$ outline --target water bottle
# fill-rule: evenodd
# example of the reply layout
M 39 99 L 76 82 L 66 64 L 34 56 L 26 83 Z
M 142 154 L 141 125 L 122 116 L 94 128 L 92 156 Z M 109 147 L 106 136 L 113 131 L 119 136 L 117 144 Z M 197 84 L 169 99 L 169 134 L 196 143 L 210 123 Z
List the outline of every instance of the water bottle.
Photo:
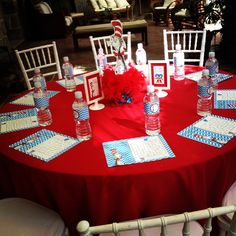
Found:
M 209 76 L 209 70 L 206 69 L 202 71 L 202 76 L 200 80 L 198 82 L 198 93 L 197 110 L 197 114 L 201 116 L 205 116 L 211 114 L 212 108 L 212 82 L 210 77 Z
M 142 43 L 138 43 L 137 45 L 136 56 L 136 64 L 139 65 L 146 65 L 147 61 L 146 51 L 144 50 L 143 45 Z
M 33 81 L 35 85 L 35 82 L 40 82 L 41 84 L 42 89 L 47 93 L 47 89 L 45 77 L 41 74 L 40 68 L 35 68 L 34 72 Z
M 215 52 L 209 52 L 209 57 L 206 61 L 205 66 L 205 68 L 209 70 L 209 74 L 211 78 L 212 82 L 212 87 L 213 91 L 217 90 L 218 86 L 217 74 L 219 71 L 219 65 L 218 61 L 215 57 Z
M 103 48 L 100 47 L 98 51 L 97 60 L 98 66 L 100 70 L 102 70 L 106 67 L 107 63 L 107 59 L 105 55 L 104 54 Z
M 75 99 L 72 105 L 73 113 L 76 126 L 76 133 L 77 137 L 80 141 L 89 140 L 92 136 L 91 128 L 89 120 L 89 111 L 87 103 L 83 98 L 82 93 L 81 91 L 77 91 L 76 93 L 75 91 Z
M 76 84 L 74 78 L 73 65 L 69 62 L 69 58 L 67 56 L 63 57 L 63 59 L 64 62 L 62 66 L 63 71 L 65 80 L 65 86 L 68 92 L 72 92 L 75 91 L 76 87 Z
M 47 94 L 42 88 L 41 83 L 38 81 L 36 81 L 34 85 L 34 90 L 33 95 L 34 101 L 37 111 L 37 116 L 38 122 L 40 126 L 47 126 L 51 124 L 52 122 L 52 117 L 51 113 L 49 109 L 49 100 Z
M 181 49 L 181 44 L 176 44 L 176 49 L 174 53 L 173 54 L 174 71 L 174 79 L 180 81 L 178 80 L 183 80 L 185 78 L 184 63 L 184 54 L 182 50 Z
M 156 135 L 160 133 L 160 117 L 159 119 L 160 107 L 159 98 L 155 92 L 154 90 L 154 86 L 149 84 L 147 93 L 144 98 L 144 106 L 145 122 L 145 126 L 146 134 L 151 135 Z

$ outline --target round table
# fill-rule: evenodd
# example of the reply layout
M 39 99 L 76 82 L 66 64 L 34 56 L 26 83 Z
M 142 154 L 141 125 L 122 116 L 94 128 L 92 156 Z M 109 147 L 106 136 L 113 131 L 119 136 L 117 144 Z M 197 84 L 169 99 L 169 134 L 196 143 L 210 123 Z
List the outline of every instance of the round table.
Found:
M 196 112 L 197 96 L 197 83 L 190 80 L 176 81 L 171 78 L 171 88 L 168 92 L 168 96 L 160 99 L 160 105 L 161 133 L 171 148 L 176 157 L 162 160 L 143 163 L 112 167 L 107 166 L 102 144 L 103 142 L 145 136 L 143 106 L 142 102 L 120 105 L 110 105 L 99 111 L 90 111 L 90 120 L 93 133 L 93 138 L 77 145 L 49 162 L 45 162 L 8 147 L 13 143 L 42 129 L 42 127 L 33 128 L 4 134 L 0 134 L 0 198 L 15 196 L 27 198 L 57 211 L 65 221 L 69 228 L 71 235 L 76 235 L 76 224 L 83 219 L 88 220 L 92 225 L 132 219 L 166 213 L 177 213 L 220 205 L 223 195 L 236 178 L 236 139 L 234 138 L 221 148 L 213 147 L 178 135 L 177 133 L 201 118 Z M 60 93 L 50 99 L 50 108 L 53 118 L 53 123 L 46 128 L 72 137 L 76 137 L 71 105 L 74 99 L 74 94 L 67 92 L 62 86 L 55 82 L 49 82 L 47 88 Z M 213 109 L 213 114 L 236 119 L 236 113 L 234 109 Z M 7 104 L 1 108 L 0 113 L 30 108 L 27 106 Z M 219 88 L 236 88 L 235 77 L 219 83 Z M 189 72 L 202 69 L 198 67 L 188 67 Z M 76 90 L 83 89 L 81 84 Z

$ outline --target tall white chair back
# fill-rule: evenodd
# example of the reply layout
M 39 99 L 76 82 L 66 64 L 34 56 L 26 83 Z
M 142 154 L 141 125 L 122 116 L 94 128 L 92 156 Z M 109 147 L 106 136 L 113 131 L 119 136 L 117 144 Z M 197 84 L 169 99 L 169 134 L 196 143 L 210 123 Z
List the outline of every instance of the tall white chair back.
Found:
M 160 236 L 175 235 L 181 235 L 185 236 L 194 235 L 198 236 L 202 235 L 206 236 L 210 236 L 210 232 L 212 231 L 212 221 L 213 217 L 227 214 L 231 212 L 236 212 L 236 205 L 230 205 L 230 206 L 210 208 L 202 210 L 190 212 L 186 212 L 181 214 L 157 217 L 147 218 L 131 221 L 95 226 L 90 227 L 89 222 L 85 221 L 80 221 L 77 226 L 77 230 L 80 234 L 80 236 L 89 236 L 97 234 L 100 234 L 104 236 L 112 235 L 119 236 L 132 236 L 136 235 L 140 236 L 144 236 L 146 235 L 151 236 L 162 235 Z M 232 236 L 236 234 L 236 213 L 235 213 L 229 230 L 227 236 Z M 203 227 L 196 221 L 206 219 L 205 225 Z
M 48 44 L 22 50 L 15 50 L 16 56 L 25 81 L 28 89 L 30 90 L 33 86 L 32 85 L 33 77 L 35 68 L 40 68 L 41 71 L 44 76 L 57 75 L 59 80 L 60 79 L 62 78 L 61 69 L 56 44 L 54 41 L 50 44 Z
M 198 30 L 168 31 L 164 29 L 163 31 L 164 51 L 164 56 L 165 60 L 166 60 L 173 63 L 173 54 L 175 51 L 175 45 L 177 44 L 181 44 L 182 51 L 184 52 L 185 56 L 185 63 L 187 64 L 191 64 L 191 63 L 199 65 L 199 66 L 203 66 L 204 60 L 205 47 L 206 39 L 206 30 Z
M 103 48 L 104 53 L 107 58 L 107 60 L 108 64 L 113 65 L 115 65 L 116 59 L 114 55 L 113 46 L 112 48 L 111 41 L 111 37 L 110 35 L 108 36 L 95 37 L 91 36 L 89 37 L 95 62 L 96 67 L 97 71 L 99 68 L 97 60 L 98 50 L 99 48 Z M 131 32 L 127 32 L 127 34 L 124 34 L 122 35 L 124 40 L 126 44 L 126 50 L 124 53 L 125 60 L 131 61 L 132 57 L 131 46 Z

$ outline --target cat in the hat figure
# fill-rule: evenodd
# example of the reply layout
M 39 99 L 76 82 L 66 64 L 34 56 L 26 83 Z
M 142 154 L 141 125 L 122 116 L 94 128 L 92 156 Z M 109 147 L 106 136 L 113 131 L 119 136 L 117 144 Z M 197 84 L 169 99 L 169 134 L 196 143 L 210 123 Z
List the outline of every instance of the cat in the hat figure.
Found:
M 114 31 L 114 33 L 115 34 L 111 35 L 111 47 L 112 45 L 114 55 L 116 58 L 115 73 L 118 74 L 123 74 L 126 69 L 127 69 L 124 56 L 125 51 L 127 50 L 126 45 L 126 44 L 123 38 L 122 39 L 123 28 L 122 24 L 120 20 L 112 20 L 111 23 L 113 27 Z

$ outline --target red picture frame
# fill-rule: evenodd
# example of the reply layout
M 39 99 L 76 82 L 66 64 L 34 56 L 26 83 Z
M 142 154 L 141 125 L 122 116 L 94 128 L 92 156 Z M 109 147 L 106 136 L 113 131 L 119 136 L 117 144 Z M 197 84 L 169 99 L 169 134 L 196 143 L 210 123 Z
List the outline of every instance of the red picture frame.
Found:
M 149 79 L 149 83 L 159 90 L 169 90 L 170 88 L 170 80 L 169 69 L 169 65 L 167 61 L 163 60 L 148 60 L 148 65 Z
M 90 104 L 97 102 L 103 99 L 104 97 L 104 95 L 102 89 L 102 85 L 100 72 L 98 71 L 99 70 L 84 74 L 84 86 L 87 103 Z

